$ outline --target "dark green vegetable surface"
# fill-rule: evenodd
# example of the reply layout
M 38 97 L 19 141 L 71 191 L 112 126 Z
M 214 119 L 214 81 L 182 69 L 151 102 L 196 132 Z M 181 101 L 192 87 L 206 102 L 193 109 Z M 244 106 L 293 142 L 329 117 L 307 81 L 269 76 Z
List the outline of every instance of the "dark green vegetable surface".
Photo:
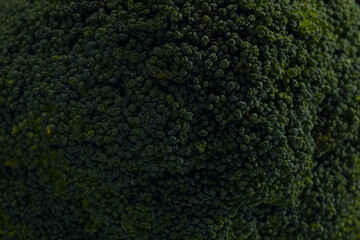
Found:
M 0 0 L 0 239 L 31 240 L 172 240 L 360 240 L 360 6 L 353 0 L 108 0 L 101 1 L 78 0 Z

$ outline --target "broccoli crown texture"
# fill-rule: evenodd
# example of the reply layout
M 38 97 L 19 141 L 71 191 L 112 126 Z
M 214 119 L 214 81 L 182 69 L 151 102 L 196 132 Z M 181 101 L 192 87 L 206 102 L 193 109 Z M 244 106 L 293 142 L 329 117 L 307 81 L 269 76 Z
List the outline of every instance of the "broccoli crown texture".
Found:
M 360 239 L 360 7 L 352 0 L 79 0 L 0 0 L 0 239 L 35 240 L 67 239 L 104 240 L 351 240 Z

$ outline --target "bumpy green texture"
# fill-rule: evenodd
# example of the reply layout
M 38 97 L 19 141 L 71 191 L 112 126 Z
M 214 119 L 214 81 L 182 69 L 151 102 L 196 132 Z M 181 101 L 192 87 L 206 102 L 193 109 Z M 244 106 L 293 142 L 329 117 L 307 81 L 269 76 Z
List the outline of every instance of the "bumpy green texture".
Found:
M 350 240 L 360 239 L 360 8 L 353 0 L 135 0 L 74 1 L 58 0 L 0 0 L 0 239 L 33 240 L 69 239 L 108 240 Z

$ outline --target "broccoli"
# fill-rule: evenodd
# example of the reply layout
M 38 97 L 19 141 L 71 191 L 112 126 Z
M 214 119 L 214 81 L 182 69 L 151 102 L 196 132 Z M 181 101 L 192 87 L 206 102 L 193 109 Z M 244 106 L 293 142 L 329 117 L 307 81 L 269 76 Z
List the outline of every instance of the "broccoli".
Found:
M 288 240 L 351 240 L 360 238 L 360 7 L 353 0 L 103 0 L 0 0 L 0 238 L 26 240 L 72 239 L 153 240 Z

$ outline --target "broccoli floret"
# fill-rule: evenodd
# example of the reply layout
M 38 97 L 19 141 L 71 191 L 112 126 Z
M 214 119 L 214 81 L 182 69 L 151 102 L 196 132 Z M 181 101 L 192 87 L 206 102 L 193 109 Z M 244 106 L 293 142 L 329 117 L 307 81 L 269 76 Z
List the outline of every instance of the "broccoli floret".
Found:
M 38 239 L 201 240 L 266 240 L 291 239 L 302 240 L 337 239 L 352 240 L 360 237 L 360 137 L 360 7 L 352 0 L 144 0 L 73 0 L 0 0 L 0 239 Z

